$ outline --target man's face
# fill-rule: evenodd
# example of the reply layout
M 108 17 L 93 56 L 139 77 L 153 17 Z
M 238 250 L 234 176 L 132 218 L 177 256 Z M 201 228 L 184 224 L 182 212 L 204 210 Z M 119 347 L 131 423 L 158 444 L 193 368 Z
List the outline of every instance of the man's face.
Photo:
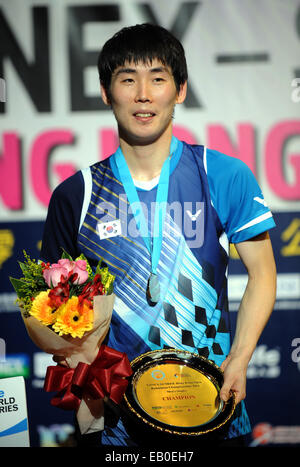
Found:
M 117 68 L 113 73 L 111 83 L 109 97 L 103 88 L 101 90 L 103 99 L 106 104 L 111 105 L 118 124 L 119 132 L 119 137 L 131 145 L 140 144 L 150 144 L 158 139 L 163 135 L 171 135 L 172 129 L 172 117 L 175 104 L 184 102 L 186 92 L 186 83 L 181 87 L 179 92 L 177 92 L 175 82 L 170 68 L 164 65 L 159 60 L 153 60 L 151 64 L 126 62 L 123 66 Z

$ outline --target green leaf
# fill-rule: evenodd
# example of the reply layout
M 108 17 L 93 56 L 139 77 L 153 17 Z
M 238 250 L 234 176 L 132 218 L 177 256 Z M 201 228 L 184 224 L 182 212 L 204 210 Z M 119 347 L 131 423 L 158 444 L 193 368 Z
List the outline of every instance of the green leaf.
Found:
M 73 259 L 69 253 L 68 253 L 63 249 L 65 248 L 61 248 L 63 252 L 61 258 L 62 259 L 70 259 L 68 260 L 73 261 Z
M 23 273 L 25 273 L 28 268 L 28 265 L 19 261 L 18 262 L 19 266 Z
M 84 260 L 88 262 L 86 257 L 82 252 L 75 260 L 75 261 L 80 260 Z
M 111 294 L 113 291 L 113 285 L 115 278 L 109 271 L 108 267 L 105 267 L 100 270 L 100 272 L 101 280 L 105 289 L 107 295 Z
M 101 268 L 102 260 L 103 259 L 99 260 L 96 268 L 95 274 L 101 274 Z
M 109 284 L 106 289 L 106 294 L 109 295 L 113 293 L 114 286 L 113 288 L 114 282 L 114 277 Z
M 21 298 L 23 297 L 23 293 L 21 291 L 25 292 L 24 291 L 24 281 L 15 278 L 9 277 L 10 281 L 12 284 L 19 298 Z

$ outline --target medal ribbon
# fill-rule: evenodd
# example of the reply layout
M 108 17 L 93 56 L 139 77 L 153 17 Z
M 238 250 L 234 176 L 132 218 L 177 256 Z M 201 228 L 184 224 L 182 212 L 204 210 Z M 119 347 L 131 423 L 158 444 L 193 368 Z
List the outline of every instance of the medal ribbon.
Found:
M 171 154 L 176 150 L 178 140 L 174 137 L 172 137 L 170 149 L 170 154 L 165 161 L 162 168 L 157 189 L 153 234 L 153 240 L 151 245 L 151 237 L 138 194 L 125 158 L 120 147 L 117 150 L 113 156 L 119 172 L 120 179 L 123 185 L 132 210 L 133 215 L 135 219 L 137 227 L 149 252 L 151 260 L 151 273 L 156 275 L 156 269 L 159 261 L 161 250 L 163 229 L 165 218 L 167 204 L 169 183 L 170 163 Z

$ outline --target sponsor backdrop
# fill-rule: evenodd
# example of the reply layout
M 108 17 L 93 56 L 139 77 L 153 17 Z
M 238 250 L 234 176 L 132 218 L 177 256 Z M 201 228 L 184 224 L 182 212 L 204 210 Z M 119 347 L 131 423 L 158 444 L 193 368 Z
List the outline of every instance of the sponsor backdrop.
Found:
M 116 130 L 112 114 L 100 101 L 96 63 L 98 51 L 109 36 L 123 26 L 147 21 L 167 27 L 184 43 L 189 67 L 189 90 L 186 103 L 175 110 L 175 134 L 186 141 L 203 144 L 244 160 L 255 174 L 275 217 L 277 228 L 271 232 L 278 270 L 278 293 L 274 312 L 259 342 L 248 370 L 247 403 L 253 427 L 248 446 L 300 446 L 300 411 L 298 397 L 300 374 L 300 62 L 300 0 L 203 0 L 199 1 L 133 0 L 92 0 L 88 2 L 73 0 L 0 0 L 0 129 L 0 378 L 23 375 L 26 385 L 31 446 L 54 446 L 72 444 L 73 414 L 50 407 L 50 394 L 44 393 L 42 387 L 46 368 L 52 357 L 41 352 L 29 340 L 14 302 L 15 296 L 7 276 L 19 276 L 18 262 L 24 248 L 33 257 L 39 256 L 43 226 L 50 195 L 56 185 L 79 169 L 104 158 L 116 148 Z M 231 315 L 234 324 L 238 305 L 246 283 L 245 270 L 232 247 L 229 286 Z

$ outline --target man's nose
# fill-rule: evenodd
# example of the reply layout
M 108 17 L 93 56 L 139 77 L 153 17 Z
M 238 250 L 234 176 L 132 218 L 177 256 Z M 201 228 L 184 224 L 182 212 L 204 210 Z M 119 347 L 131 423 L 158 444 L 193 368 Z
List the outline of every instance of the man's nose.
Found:
M 151 93 L 148 83 L 144 82 L 146 81 L 142 81 L 138 83 L 138 85 L 136 91 L 135 101 L 138 102 L 149 102 L 152 100 Z

